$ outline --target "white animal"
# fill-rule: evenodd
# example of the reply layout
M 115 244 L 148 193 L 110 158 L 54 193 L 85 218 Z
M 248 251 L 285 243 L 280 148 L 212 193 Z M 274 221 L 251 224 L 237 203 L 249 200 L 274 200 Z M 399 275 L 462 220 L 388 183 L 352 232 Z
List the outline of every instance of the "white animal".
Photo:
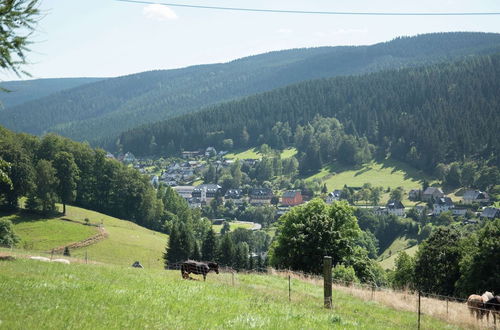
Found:
M 56 259 L 52 260 L 52 262 L 56 262 L 66 264 L 70 264 L 70 261 L 66 259 Z
M 47 262 L 50 262 L 50 259 L 45 257 L 37 256 L 31 256 L 30 259 L 35 260 Z
M 494 296 L 493 295 L 491 292 L 485 291 L 482 296 L 483 302 L 485 303 L 490 300 L 493 299 Z

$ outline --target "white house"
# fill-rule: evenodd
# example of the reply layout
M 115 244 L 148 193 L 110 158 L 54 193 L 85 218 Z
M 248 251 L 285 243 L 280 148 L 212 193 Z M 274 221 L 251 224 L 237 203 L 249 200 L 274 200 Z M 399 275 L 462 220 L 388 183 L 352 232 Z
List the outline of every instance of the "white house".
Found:
M 433 205 L 433 213 L 434 215 L 438 215 L 442 213 L 450 210 L 454 208 L 454 205 L 450 197 L 442 197 L 437 199 Z
M 340 190 L 335 190 L 331 192 L 330 192 L 326 198 L 326 203 L 329 204 L 334 203 L 332 202 L 338 201 L 342 198 L 340 198 L 342 191 Z

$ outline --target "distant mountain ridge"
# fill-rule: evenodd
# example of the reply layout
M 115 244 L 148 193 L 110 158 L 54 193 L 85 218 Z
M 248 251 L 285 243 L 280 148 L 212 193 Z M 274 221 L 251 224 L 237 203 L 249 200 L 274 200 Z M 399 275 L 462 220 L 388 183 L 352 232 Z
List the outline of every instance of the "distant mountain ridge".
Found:
M 15 81 L 6 81 L 0 83 L 0 87 L 10 91 L 6 93 L 0 93 L 0 99 L 1 107 L 7 108 L 45 97 L 52 94 L 65 90 L 77 87 L 89 83 L 96 82 L 107 78 L 92 78 L 57 78 L 39 79 Z
M 98 145 L 113 145 L 121 132 L 146 124 L 197 111 L 204 107 L 267 91 L 302 81 L 346 75 L 360 74 L 394 68 L 427 64 L 479 54 L 490 54 L 500 51 L 500 34 L 486 33 L 439 33 L 400 38 L 370 46 L 344 46 L 286 50 L 247 57 L 226 63 L 195 66 L 181 69 L 147 72 L 103 80 L 68 90 L 64 90 L 49 96 L 0 111 L 0 124 L 14 130 L 37 134 L 55 132 L 76 140 L 85 140 Z
M 375 145 L 382 155 L 390 154 L 394 158 L 405 161 L 420 169 L 431 170 L 439 163 L 447 163 L 473 158 L 488 160 L 498 166 L 500 162 L 500 59 L 500 52 L 492 55 L 476 56 L 460 60 L 394 70 L 389 70 L 357 76 L 348 76 L 311 80 L 209 107 L 201 111 L 141 127 L 122 133 L 120 143 L 123 151 L 130 151 L 139 156 L 174 154 L 184 150 L 191 150 L 211 146 L 223 148 L 225 139 L 232 139 L 233 148 L 255 147 L 265 143 L 273 147 L 280 140 L 291 139 L 285 132 L 282 136 L 278 124 L 287 124 L 291 135 L 308 136 L 306 146 L 315 145 L 318 153 L 324 141 L 326 147 L 332 138 L 328 137 L 313 141 L 313 127 L 309 125 L 316 116 L 335 117 L 344 125 L 346 132 L 364 139 Z M 300 134 L 297 130 L 297 125 L 306 125 Z

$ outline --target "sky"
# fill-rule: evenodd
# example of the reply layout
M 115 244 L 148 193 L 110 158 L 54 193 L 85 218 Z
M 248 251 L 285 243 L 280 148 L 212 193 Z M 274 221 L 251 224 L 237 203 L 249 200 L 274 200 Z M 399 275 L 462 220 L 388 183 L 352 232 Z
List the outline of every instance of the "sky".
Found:
M 151 70 L 179 68 L 192 65 L 221 62 L 275 50 L 306 47 L 350 45 L 364 45 L 387 41 L 399 36 L 409 36 L 434 32 L 465 31 L 500 32 L 500 16 L 349 16 L 240 12 L 172 7 L 156 4 L 125 3 L 114 0 L 41 0 L 40 9 L 43 15 L 38 24 L 28 56 L 29 64 L 23 68 L 35 78 L 85 77 L 113 77 Z M 289 10 L 373 12 L 500 12 L 500 0 L 465 1 L 461 0 L 426 0 L 412 1 L 390 0 L 239 0 L 168 0 L 164 2 L 184 4 Z M 0 71 L 0 80 L 29 79 Z

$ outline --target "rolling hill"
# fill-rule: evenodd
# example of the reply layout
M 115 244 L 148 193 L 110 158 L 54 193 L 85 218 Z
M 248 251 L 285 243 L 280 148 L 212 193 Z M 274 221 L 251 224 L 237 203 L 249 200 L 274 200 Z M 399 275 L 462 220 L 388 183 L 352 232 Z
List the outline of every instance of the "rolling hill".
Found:
M 162 255 L 165 250 L 167 235 L 147 229 L 128 221 L 122 220 L 96 212 L 72 206 L 67 206 L 67 216 L 49 218 L 31 215 L 22 212 L 14 214 L 0 216 L 11 220 L 14 224 L 14 229 L 21 239 L 18 246 L 32 253 L 39 253 L 46 254 L 52 249 L 82 241 L 98 233 L 97 227 L 84 225 L 86 218 L 92 224 L 102 224 L 107 237 L 92 244 L 81 248 L 70 249 L 71 257 L 83 259 L 86 257 L 91 261 L 120 265 L 129 266 L 136 260 L 151 268 L 163 269 L 163 262 Z
M 39 79 L 16 81 L 6 81 L 0 83 L 0 88 L 4 88 L 10 92 L 0 94 L 0 102 L 2 106 L 0 112 L 5 108 L 11 107 L 48 96 L 61 91 L 70 89 L 90 83 L 96 82 L 104 78 L 53 78 L 49 79 Z
M 490 54 L 500 50 L 500 35 L 488 33 L 437 33 L 412 37 L 405 37 L 369 46 L 347 47 L 328 47 L 288 50 L 247 57 L 227 63 L 195 66 L 182 69 L 147 72 L 99 81 L 9 108 L 0 113 L 0 123 L 13 130 L 36 134 L 54 132 L 80 141 L 85 140 L 103 145 L 114 145 L 118 134 L 128 129 L 198 110 L 204 107 L 307 80 L 345 75 L 360 74 L 394 68 L 426 64 L 469 56 L 475 54 Z
M 313 80 L 211 107 L 199 112 L 135 129 L 122 134 L 120 140 L 124 150 L 139 155 L 161 155 L 210 146 L 224 147 L 224 139 L 231 139 L 235 148 L 255 146 L 268 142 L 272 147 L 277 135 L 272 128 L 279 122 L 288 124 L 293 135 L 298 125 L 308 125 L 317 116 L 334 117 L 343 124 L 347 133 L 362 137 L 384 151 L 390 151 L 393 158 L 409 162 L 418 169 L 431 170 L 440 162 L 447 163 L 469 157 L 492 157 L 493 162 L 500 163 L 500 146 L 498 132 L 500 121 L 498 106 L 500 102 L 500 54 L 472 57 L 465 60 L 373 73 L 364 75 Z

